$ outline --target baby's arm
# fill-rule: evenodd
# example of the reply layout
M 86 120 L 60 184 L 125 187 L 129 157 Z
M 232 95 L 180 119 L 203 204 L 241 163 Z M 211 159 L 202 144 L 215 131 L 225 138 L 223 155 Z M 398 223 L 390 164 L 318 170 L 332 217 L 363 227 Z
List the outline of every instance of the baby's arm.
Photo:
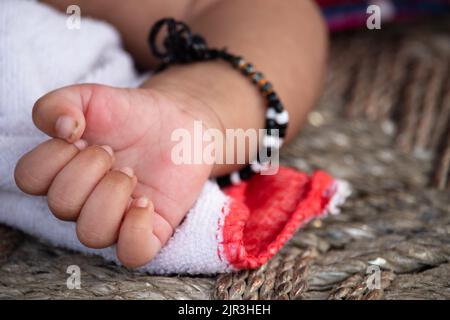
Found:
M 148 31 L 155 21 L 163 17 L 173 17 L 186 22 L 194 32 L 202 34 L 210 46 L 220 48 L 227 47 L 231 52 L 242 56 L 265 74 L 274 85 L 290 116 L 290 124 L 287 139 L 292 138 L 300 127 L 305 116 L 318 96 L 324 72 L 327 48 L 326 28 L 314 1 L 296 0 L 273 1 L 269 0 L 229 0 L 225 1 L 207 0 L 176 1 L 154 0 L 136 0 L 111 3 L 105 0 L 44 0 L 64 11 L 69 4 L 78 4 L 83 14 L 107 21 L 114 25 L 121 33 L 125 44 L 139 66 L 146 68 L 155 66 L 156 62 L 150 53 L 147 42 Z M 264 103 L 258 92 L 247 79 L 224 63 L 208 62 L 173 67 L 149 80 L 144 86 L 175 91 L 185 89 L 206 102 L 208 111 L 201 107 L 190 111 L 221 129 L 226 128 L 261 128 L 264 124 Z M 215 165 L 213 175 L 223 174 L 236 168 L 229 165 Z
M 249 80 L 224 62 L 213 61 L 173 66 L 149 79 L 138 89 L 115 88 L 102 85 L 83 84 L 60 88 L 41 97 L 33 107 L 33 121 L 40 130 L 53 138 L 37 146 L 21 158 L 16 166 L 15 177 L 18 188 L 32 195 L 46 195 L 50 210 L 60 219 L 76 221 L 77 239 L 90 248 L 103 248 L 117 243 L 117 256 L 126 266 L 134 267 L 142 265 L 154 257 L 171 236 L 197 198 L 208 177 L 227 173 L 235 169 L 237 165 L 176 163 L 171 159 L 175 143 L 170 136 L 175 130 L 184 129 L 193 134 L 192 121 L 202 120 L 205 126 L 221 129 L 230 128 L 263 128 L 266 107 L 261 96 Z M 142 67 L 151 67 L 157 63 L 150 55 L 146 40 L 149 29 L 158 19 L 169 16 L 185 21 L 195 32 L 203 35 L 211 47 L 227 47 L 231 53 L 241 55 L 263 72 L 273 84 L 290 114 L 288 138 L 292 138 L 319 93 L 325 63 L 327 42 L 325 27 L 313 2 L 302 0 L 274 1 L 270 0 L 184 1 L 140 0 L 115 2 L 100 0 L 45 0 L 57 3 L 62 10 L 74 2 L 81 6 L 82 13 L 109 21 L 119 29 L 130 52 Z

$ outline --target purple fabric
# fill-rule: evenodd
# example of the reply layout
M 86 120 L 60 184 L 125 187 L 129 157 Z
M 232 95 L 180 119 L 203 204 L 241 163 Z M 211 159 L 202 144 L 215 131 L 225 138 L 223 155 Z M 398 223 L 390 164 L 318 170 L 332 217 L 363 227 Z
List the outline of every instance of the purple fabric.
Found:
M 320 6 L 331 31 L 337 31 L 365 26 L 370 13 L 366 12 L 370 5 L 378 5 L 381 10 L 381 23 L 409 20 L 422 17 L 441 14 L 446 12 L 450 12 L 450 0 L 374 0 L 370 1 L 366 0 L 316 0 Z

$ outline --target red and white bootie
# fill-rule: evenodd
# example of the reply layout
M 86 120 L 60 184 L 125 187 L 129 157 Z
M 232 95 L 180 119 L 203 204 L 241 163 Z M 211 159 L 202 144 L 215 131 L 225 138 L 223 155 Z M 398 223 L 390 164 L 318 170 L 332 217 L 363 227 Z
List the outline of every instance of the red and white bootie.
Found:
M 317 171 L 311 175 L 282 166 L 276 175 L 256 175 L 249 180 L 222 190 L 213 182 L 207 182 L 199 198 L 171 239 L 155 259 L 141 269 L 156 273 L 169 273 L 210 274 L 259 267 L 269 260 L 298 229 L 313 218 L 323 216 L 329 213 L 334 214 L 339 212 L 338 206 L 351 194 L 348 182 L 334 179 L 323 171 Z

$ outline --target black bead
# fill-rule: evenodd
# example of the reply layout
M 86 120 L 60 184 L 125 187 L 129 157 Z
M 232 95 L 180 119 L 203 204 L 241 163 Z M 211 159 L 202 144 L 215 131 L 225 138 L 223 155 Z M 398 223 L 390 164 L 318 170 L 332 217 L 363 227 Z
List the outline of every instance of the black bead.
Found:
M 279 134 L 279 128 L 277 127 L 273 127 L 271 128 L 267 128 L 266 131 L 268 136 L 273 136 L 277 134 Z M 278 132 L 276 131 L 277 129 L 278 131 Z
M 234 55 L 230 54 L 224 49 L 219 51 L 218 52 L 218 57 L 219 57 L 230 63 L 234 65 L 234 60 L 236 57 Z
M 219 50 L 213 49 L 207 51 L 208 59 L 215 59 L 220 58 L 222 53 Z
M 279 136 L 280 138 L 284 138 L 286 136 L 287 126 L 281 126 L 278 128 L 279 132 Z
M 263 92 L 263 93 L 268 91 L 272 89 L 273 86 L 272 85 L 270 82 L 266 82 L 261 88 L 261 92 Z
M 223 176 L 216 179 L 217 183 L 218 183 L 219 187 L 223 187 L 227 186 L 231 184 L 230 176 L 228 175 L 224 176 Z
M 247 166 L 239 171 L 239 173 L 241 180 L 247 180 L 253 176 L 254 174 L 255 173 L 251 170 L 251 166 L 247 165 L 249 166 Z
M 287 124 L 283 125 L 278 125 L 274 119 L 267 119 L 266 122 L 266 126 L 267 134 L 271 136 L 276 134 L 275 133 L 275 131 L 272 131 L 276 129 L 278 130 L 278 135 L 280 138 L 284 138 L 286 135 L 287 128 Z
M 266 128 L 275 128 L 277 125 L 276 121 L 273 119 L 266 119 Z
M 239 56 L 235 56 L 232 61 L 234 67 L 238 68 L 241 63 L 242 63 L 243 59 L 243 58 Z
M 272 108 L 278 113 L 282 112 L 284 109 L 283 105 L 282 104 L 279 100 L 273 100 L 275 101 L 270 101 L 269 103 L 269 107 Z
M 263 79 L 264 76 L 263 75 L 261 72 L 255 72 L 252 76 L 252 82 L 256 84 L 262 79 Z
M 270 93 L 268 96 L 267 94 L 267 98 L 269 102 L 269 104 L 274 102 L 279 101 L 279 99 L 276 93 L 274 92 Z
M 242 70 L 244 74 L 248 76 L 249 75 L 253 73 L 254 71 L 254 66 L 252 64 L 248 63 L 247 63 L 243 70 Z

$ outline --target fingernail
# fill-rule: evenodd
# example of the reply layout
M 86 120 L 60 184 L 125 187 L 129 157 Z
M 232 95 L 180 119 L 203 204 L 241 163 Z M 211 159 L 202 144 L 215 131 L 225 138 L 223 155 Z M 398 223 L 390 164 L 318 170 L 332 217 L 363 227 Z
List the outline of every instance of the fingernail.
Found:
M 135 202 L 135 206 L 139 208 L 147 208 L 149 204 L 149 199 L 146 197 L 142 197 L 138 198 Z
M 81 139 L 77 141 L 72 144 L 79 149 L 81 151 L 85 149 L 88 145 L 87 141 L 86 141 L 82 139 Z
M 55 124 L 55 130 L 58 137 L 64 139 L 69 139 L 75 134 L 77 127 L 77 123 L 72 117 L 63 115 L 65 116 L 60 116 L 57 120 Z
M 128 167 L 125 167 L 118 170 L 125 174 L 131 178 L 135 177 L 134 176 L 134 172 L 132 168 Z
M 112 148 L 110 146 L 106 145 L 99 146 L 102 148 L 112 157 L 114 156 L 114 152 Z

